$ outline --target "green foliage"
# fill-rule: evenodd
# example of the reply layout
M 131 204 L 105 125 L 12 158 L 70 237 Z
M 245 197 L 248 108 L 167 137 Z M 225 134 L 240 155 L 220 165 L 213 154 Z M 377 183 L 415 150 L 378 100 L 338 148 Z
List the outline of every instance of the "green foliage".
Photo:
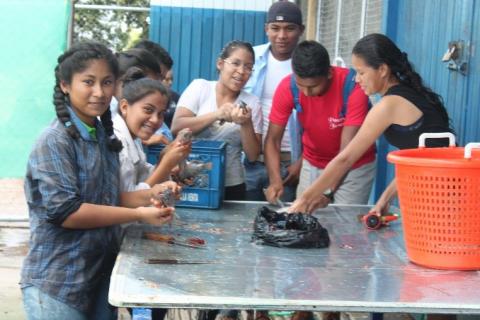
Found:
M 149 12 L 139 11 L 132 11 L 116 10 L 75 8 L 74 19 L 73 41 L 76 42 L 84 40 L 95 40 L 103 43 L 116 51 L 121 51 L 127 48 L 132 42 L 139 38 L 148 38 L 149 20 Z M 108 5 L 122 7 L 130 7 L 149 8 L 149 0 L 76 0 L 75 4 L 94 5 Z

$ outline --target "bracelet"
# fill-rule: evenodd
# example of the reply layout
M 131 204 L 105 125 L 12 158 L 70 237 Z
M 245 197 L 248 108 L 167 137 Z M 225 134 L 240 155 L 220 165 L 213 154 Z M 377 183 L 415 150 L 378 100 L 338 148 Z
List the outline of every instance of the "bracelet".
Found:
M 323 195 L 329 199 L 331 203 L 332 201 L 333 203 L 334 197 L 334 191 L 331 189 L 329 188 L 323 192 Z

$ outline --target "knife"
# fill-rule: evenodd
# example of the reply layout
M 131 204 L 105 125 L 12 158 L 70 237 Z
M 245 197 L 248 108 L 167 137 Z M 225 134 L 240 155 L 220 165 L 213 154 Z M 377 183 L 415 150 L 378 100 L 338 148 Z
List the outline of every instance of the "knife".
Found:
M 208 264 L 213 263 L 215 262 L 196 260 L 186 260 L 170 259 L 150 258 L 145 261 L 149 264 Z

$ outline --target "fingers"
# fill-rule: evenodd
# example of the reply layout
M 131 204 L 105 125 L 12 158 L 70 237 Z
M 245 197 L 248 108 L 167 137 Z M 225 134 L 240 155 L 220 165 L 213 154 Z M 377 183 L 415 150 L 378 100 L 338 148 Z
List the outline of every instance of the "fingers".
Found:
M 264 194 L 266 198 L 267 201 L 272 204 L 277 204 L 277 199 L 280 198 L 283 193 L 283 187 L 276 187 L 271 185 L 266 189 L 264 189 Z
M 289 185 L 296 184 L 297 181 L 298 183 L 298 177 L 295 175 L 290 173 L 282 180 L 283 185 Z
M 170 218 L 172 217 L 175 210 L 173 207 L 168 207 L 164 208 L 161 208 L 159 209 L 158 218 Z

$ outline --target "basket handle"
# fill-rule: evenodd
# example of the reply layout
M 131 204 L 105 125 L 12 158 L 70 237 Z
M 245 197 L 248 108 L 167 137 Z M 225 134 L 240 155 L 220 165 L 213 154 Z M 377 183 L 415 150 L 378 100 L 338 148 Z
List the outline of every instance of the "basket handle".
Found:
M 472 142 L 466 145 L 464 149 L 464 158 L 469 159 L 471 158 L 472 153 L 472 149 L 475 148 L 480 148 L 480 143 Z
M 425 140 L 429 138 L 448 138 L 449 140 L 449 147 L 454 147 L 456 146 L 455 141 L 455 135 L 449 132 L 442 132 L 440 133 L 422 133 L 419 138 L 419 145 L 420 149 L 425 147 Z

